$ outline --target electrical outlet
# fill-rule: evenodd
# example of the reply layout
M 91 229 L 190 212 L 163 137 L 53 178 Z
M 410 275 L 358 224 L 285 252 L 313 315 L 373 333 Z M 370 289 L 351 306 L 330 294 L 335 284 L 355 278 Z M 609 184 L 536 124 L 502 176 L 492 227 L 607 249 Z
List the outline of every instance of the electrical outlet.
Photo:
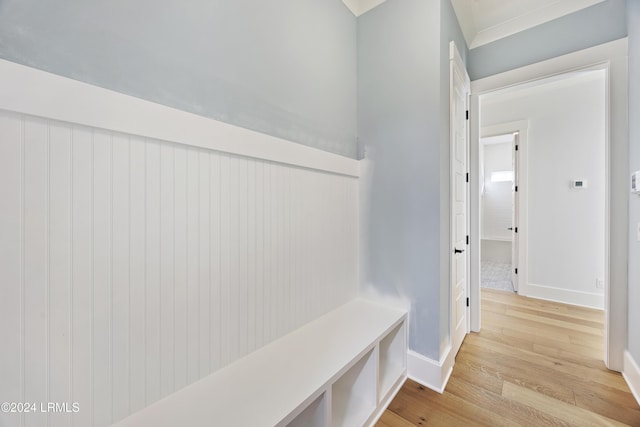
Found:
M 604 289 L 604 281 L 601 279 L 596 279 L 596 288 L 599 289 Z

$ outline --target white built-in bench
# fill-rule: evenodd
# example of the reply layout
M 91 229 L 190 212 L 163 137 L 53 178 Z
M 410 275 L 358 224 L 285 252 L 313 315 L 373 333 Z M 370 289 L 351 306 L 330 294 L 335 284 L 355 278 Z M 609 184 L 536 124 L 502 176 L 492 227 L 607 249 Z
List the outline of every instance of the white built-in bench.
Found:
M 119 427 L 206 426 L 298 426 L 313 427 L 360 426 L 372 424 L 387 406 L 406 378 L 407 331 L 406 312 L 368 301 L 357 299 L 331 312 L 220 370 L 151 405 L 115 424 Z

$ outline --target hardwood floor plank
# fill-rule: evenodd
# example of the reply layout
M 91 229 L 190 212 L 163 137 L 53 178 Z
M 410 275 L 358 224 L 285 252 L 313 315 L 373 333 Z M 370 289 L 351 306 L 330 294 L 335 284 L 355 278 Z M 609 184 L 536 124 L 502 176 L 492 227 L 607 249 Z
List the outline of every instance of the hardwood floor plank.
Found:
M 475 355 L 480 347 L 469 347 L 470 352 L 466 354 L 458 356 L 457 360 L 464 360 L 468 363 L 472 363 L 480 369 L 480 367 L 486 372 L 490 372 L 495 376 L 505 381 L 510 381 L 565 402 L 575 404 L 575 400 L 572 388 L 562 383 L 552 376 L 546 375 L 550 372 L 540 372 L 543 368 L 538 365 L 534 365 L 513 356 L 505 356 L 495 352 L 488 352 L 484 351 L 481 356 Z
M 557 418 L 586 427 L 589 426 L 624 426 L 626 425 L 614 420 L 600 415 L 585 409 L 566 403 L 529 389 L 506 381 L 503 388 L 503 396 L 511 400 L 520 402 L 525 405 L 536 409 Z
M 506 357 L 511 357 L 515 358 L 518 364 L 523 363 L 531 364 L 536 374 L 551 378 L 564 384 L 579 385 L 583 387 L 609 387 L 613 389 L 624 390 L 628 390 L 628 386 L 620 374 L 609 370 L 602 364 L 602 369 L 597 369 L 564 359 L 551 357 L 543 354 L 512 347 L 498 343 L 491 343 L 469 336 L 466 340 L 471 345 L 477 345 L 499 353 Z
M 525 314 L 553 319 L 598 329 L 602 330 L 604 327 L 604 315 L 598 314 L 598 316 L 603 318 L 596 321 L 592 320 L 586 320 L 570 314 L 561 314 L 544 312 L 539 310 L 515 306 L 516 307 L 510 307 L 502 303 L 505 312 L 502 314 L 506 314 L 506 310 L 511 310 Z
M 469 425 L 469 419 L 457 414 L 451 414 L 441 402 L 437 403 L 431 400 L 419 399 L 404 390 L 395 397 L 388 410 L 393 412 L 415 425 L 423 425 L 462 426 L 460 427 Z
M 610 372 L 606 367 L 602 359 L 595 356 L 593 357 L 589 357 L 581 353 L 573 352 L 560 348 L 537 343 L 533 343 L 533 352 L 539 354 L 562 360 L 571 362 L 593 369 L 603 371 Z
M 604 316 L 603 311 L 584 307 L 575 306 L 538 299 L 516 295 L 517 300 L 513 299 L 514 294 L 507 292 L 486 289 L 482 289 L 482 298 L 483 302 L 488 301 L 496 302 L 506 304 L 515 307 L 520 307 L 534 309 L 543 312 L 554 314 L 569 314 L 573 317 L 585 320 L 598 321 L 604 321 Z
M 448 392 L 473 403 L 488 410 L 507 417 L 514 422 L 526 426 L 576 426 L 576 424 L 559 419 L 544 412 L 498 394 L 493 393 L 481 387 L 459 381 L 457 378 L 452 377 L 447 386 Z
M 538 314 L 527 313 L 517 309 L 507 309 L 505 315 L 514 318 L 528 320 L 549 325 L 560 327 L 566 329 L 578 331 L 599 337 L 603 337 L 603 330 L 602 325 L 600 325 L 596 322 L 587 322 L 589 323 L 598 325 L 596 326 L 587 326 L 583 324 L 565 320 L 566 316 L 551 315 L 547 316 L 542 316 Z
M 532 338 L 533 344 L 541 344 L 550 347 L 562 349 L 569 352 L 589 357 L 593 359 L 602 359 L 604 353 L 601 349 L 597 349 L 569 342 L 559 341 L 543 336 L 534 336 Z M 519 338 L 523 335 L 520 331 L 516 331 L 506 327 L 501 329 L 501 333 L 508 337 L 515 338 Z
M 408 379 L 407 383 L 401 392 L 406 399 L 412 399 L 425 409 L 427 414 L 422 413 L 409 416 L 419 422 L 428 423 L 425 425 L 449 425 L 447 424 L 436 424 L 446 418 L 450 423 L 466 426 L 472 425 L 479 426 L 503 426 L 508 427 L 520 425 L 505 418 L 501 414 L 496 413 L 474 404 L 453 394 L 447 392 L 440 394 L 426 388 Z M 437 414 L 437 418 L 433 418 L 432 414 Z
M 602 361 L 604 318 L 602 311 L 528 298 L 500 291 L 488 291 L 482 290 L 482 332 L 468 334 L 457 356 L 453 372 L 444 393 L 439 394 L 408 379 L 377 425 L 386 427 L 429 426 L 583 426 L 617 425 L 640 426 L 640 408 L 621 375 L 607 369 Z
M 586 388 L 576 387 L 575 392 L 576 406 L 599 414 L 606 417 L 611 418 L 626 424 L 633 426 L 640 426 L 640 408 L 631 394 L 616 390 L 602 390 L 595 388 Z
M 414 424 L 408 421 L 402 417 L 391 411 L 387 410 L 383 414 L 379 420 L 376 425 L 380 427 L 414 427 Z

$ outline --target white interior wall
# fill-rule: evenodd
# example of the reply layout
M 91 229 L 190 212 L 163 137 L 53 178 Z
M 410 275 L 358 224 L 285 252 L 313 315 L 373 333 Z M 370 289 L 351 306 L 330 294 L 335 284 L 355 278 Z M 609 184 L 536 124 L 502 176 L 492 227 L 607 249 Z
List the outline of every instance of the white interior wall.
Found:
M 512 264 L 512 242 L 508 241 L 488 240 L 481 240 L 481 261 L 488 261 L 500 263 L 505 263 Z
M 491 143 L 483 145 L 483 158 L 484 184 L 481 197 L 482 220 L 481 233 L 481 238 L 487 240 L 512 241 L 512 233 L 508 229 L 512 224 L 513 199 L 512 194 L 513 181 L 499 182 L 492 182 L 492 173 L 502 171 L 512 171 L 512 146 L 513 136 L 509 136 L 510 142 Z
M 521 293 L 578 303 L 585 302 L 585 297 L 603 307 L 603 289 L 596 288 L 596 279 L 605 279 L 605 78 L 603 70 L 575 75 L 572 79 L 561 79 L 545 85 L 487 95 L 482 100 L 482 127 L 526 118 L 529 122 L 528 143 L 528 225 L 528 239 L 527 243 L 528 263 L 528 283 L 520 286 Z M 588 180 L 588 189 L 573 190 L 569 183 L 574 179 Z

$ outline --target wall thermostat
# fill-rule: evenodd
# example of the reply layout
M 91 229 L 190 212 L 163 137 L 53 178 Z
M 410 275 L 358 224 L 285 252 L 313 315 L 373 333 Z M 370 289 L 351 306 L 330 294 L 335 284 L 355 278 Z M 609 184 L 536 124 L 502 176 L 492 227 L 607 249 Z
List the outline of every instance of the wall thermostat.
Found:
M 586 188 L 587 186 L 587 181 L 585 180 L 572 180 L 571 183 L 571 187 L 574 189 L 579 189 Z
M 635 171 L 631 176 L 631 192 L 634 193 L 640 193 L 640 171 Z

